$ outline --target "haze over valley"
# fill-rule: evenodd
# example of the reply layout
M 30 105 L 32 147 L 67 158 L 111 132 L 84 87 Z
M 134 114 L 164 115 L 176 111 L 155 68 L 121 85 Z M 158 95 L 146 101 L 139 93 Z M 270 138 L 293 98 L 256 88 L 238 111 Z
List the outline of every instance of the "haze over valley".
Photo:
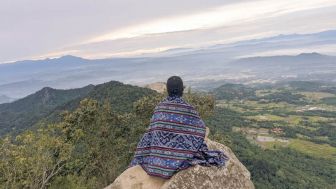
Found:
M 77 88 L 92 84 L 97 84 L 113 80 L 141 86 L 155 82 L 162 82 L 171 75 L 179 75 L 183 77 L 187 85 L 195 88 L 204 89 L 218 86 L 217 82 L 246 83 L 244 84 L 274 82 L 284 80 L 308 80 L 336 82 L 336 59 L 333 53 L 321 54 L 317 51 L 298 51 L 299 54 L 282 54 L 268 55 L 267 52 L 282 49 L 305 46 L 326 45 L 336 45 L 336 31 L 332 30 L 319 33 L 300 35 L 283 35 L 267 38 L 243 41 L 226 45 L 217 45 L 199 49 L 173 49 L 165 52 L 153 54 L 145 54 L 140 57 L 124 58 L 92 59 L 86 59 L 69 55 L 57 58 L 38 60 L 28 60 L 4 64 L 0 64 L 0 94 L 12 99 L 18 99 L 37 91 L 46 86 L 61 89 Z

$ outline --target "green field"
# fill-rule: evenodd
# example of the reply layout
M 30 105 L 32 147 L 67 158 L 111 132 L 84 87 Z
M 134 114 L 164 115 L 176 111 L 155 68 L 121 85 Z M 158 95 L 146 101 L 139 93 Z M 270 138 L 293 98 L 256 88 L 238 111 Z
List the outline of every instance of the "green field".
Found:
M 217 100 L 217 107 L 227 109 L 235 112 L 241 116 L 244 122 L 248 122 L 250 124 L 240 128 L 238 124 L 234 124 L 235 128 L 232 131 L 243 133 L 250 141 L 259 145 L 263 148 L 270 149 L 277 149 L 277 147 L 287 147 L 309 155 L 332 159 L 336 159 L 335 155 L 336 147 L 336 139 L 332 135 L 333 130 L 336 129 L 336 105 L 332 103 L 336 95 L 332 93 L 319 91 L 299 91 L 292 88 L 255 89 L 255 97 L 251 98 L 251 94 L 245 98 L 227 100 L 223 99 Z M 257 141 L 262 136 L 268 139 L 272 138 L 276 141 Z M 282 128 L 280 133 L 272 132 L 272 128 Z M 280 140 L 284 138 L 291 142 L 284 142 Z M 269 96 L 276 98 L 274 99 L 268 99 Z M 330 116 L 334 114 L 335 116 Z
M 307 97 L 306 98 L 314 100 L 320 100 L 324 98 L 335 97 L 336 95 L 332 94 L 333 93 L 319 92 L 301 92 L 299 93 L 303 95 Z
M 317 157 L 327 158 L 336 160 L 336 148 L 331 146 L 327 144 L 317 144 L 312 142 L 299 139 L 294 139 L 292 140 L 291 140 L 288 146 L 288 147 L 296 150 L 303 153 Z

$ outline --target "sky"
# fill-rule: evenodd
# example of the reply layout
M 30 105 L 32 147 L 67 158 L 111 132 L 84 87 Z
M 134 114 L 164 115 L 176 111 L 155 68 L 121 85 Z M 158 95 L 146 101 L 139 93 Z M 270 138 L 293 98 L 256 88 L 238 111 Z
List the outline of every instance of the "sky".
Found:
M 39 59 L 49 57 L 57 57 L 69 54 L 86 58 L 127 57 L 150 53 L 155 53 L 176 48 L 201 48 L 218 44 L 227 44 L 239 41 L 275 36 L 281 34 L 291 34 L 295 33 L 304 34 L 336 29 L 336 0 L 330 0 L 205 0 L 169 0 L 164 1 L 152 0 L 101 0 L 97 1 L 89 0 L 0 0 L 0 62 L 3 63 L 27 59 Z M 329 49 L 328 45 L 322 48 Z M 282 53 L 289 51 L 283 50 Z M 335 49 L 335 45 L 331 48 Z

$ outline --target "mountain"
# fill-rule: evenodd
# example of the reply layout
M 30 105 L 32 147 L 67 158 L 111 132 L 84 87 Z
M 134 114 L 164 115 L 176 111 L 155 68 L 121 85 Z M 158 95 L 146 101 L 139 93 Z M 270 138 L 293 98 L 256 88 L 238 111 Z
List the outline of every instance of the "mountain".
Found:
M 105 101 L 109 102 L 112 108 L 112 111 L 123 113 L 130 112 L 133 108 L 133 103 L 145 96 L 149 96 L 157 94 L 154 90 L 149 89 L 130 85 L 126 85 L 120 82 L 114 81 L 109 82 L 97 85 L 86 95 L 82 97 L 71 100 L 64 104 L 57 107 L 49 114 L 47 120 L 58 121 L 60 117 L 59 118 L 60 113 L 66 110 L 71 111 L 78 107 L 80 101 L 84 99 L 84 98 L 88 98 L 96 100 L 101 104 L 105 102 Z
M 282 34 L 268 37 L 252 39 L 248 40 L 243 40 L 227 44 L 218 44 L 206 47 L 196 48 L 181 48 L 169 49 L 169 50 L 154 54 L 150 54 L 147 56 L 155 57 L 162 56 L 160 57 L 177 56 L 187 56 L 213 54 L 221 54 L 223 58 L 231 58 L 229 59 L 240 57 L 262 56 L 256 54 L 264 54 L 273 52 L 277 52 L 281 50 L 285 51 L 296 50 L 300 53 L 304 49 L 310 49 L 303 52 L 315 51 L 321 47 L 329 45 L 333 46 L 336 42 L 336 30 L 328 30 L 322 32 L 303 34 Z M 279 53 L 282 54 L 287 54 L 285 53 Z
M 19 61 L 14 63 L 0 64 L 0 70 L 1 78 L 5 79 L 7 77 L 11 77 L 13 73 L 19 74 L 23 74 L 34 73 L 36 74 L 40 72 L 46 72 L 54 70 L 54 69 L 59 70 L 64 70 L 68 68 L 79 66 L 84 63 L 88 61 L 79 57 L 71 56 L 72 55 L 68 55 L 59 58 L 55 58 L 51 59 L 49 58 L 41 60 L 29 60 Z M 5 80 L 1 80 L 1 83 L 4 83 Z M 20 76 L 16 78 L 19 78 L 23 76 Z
M 330 66 L 334 66 L 335 63 L 331 60 L 334 60 L 334 57 L 320 54 L 315 52 L 311 53 L 302 53 L 298 55 L 288 56 L 290 55 L 275 56 L 257 57 L 253 57 L 243 58 L 236 61 L 234 62 L 237 64 L 241 64 L 244 66 L 273 66 L 277 65 L 280 67 L 284 66 L 284 64 L 287 66 L 295 66 L 304 64 L 305 65 L 313 64 L 318 61 L 323 61 L 322 64 L 325 63 L 330 64 Z
M 79 89 L 59 90 L 48 87 L 45 87 L 39 91 L 26 97 L 11 103 L 0 104 L 0 135 L 13 131 L 16 132 L 30 127 L 50 113 L 55 108 L 74 99 L 86 96 L 94 87 L 90 85 Z
M 0 104 L 0 135 L 2 135 L 12 131 L 17 132 L 31 127 L 39 121 L 41 120 L 54 121 L 58 121 L 60 117 L 60 113 L 66 110 L 71 111 L 78 107 L 80 101 L 85 98 L 88 98 L 96 100 L 101 103 L 107 101 L 111 104 L 113 111 L 122 112 L 126 112 L 131 111 L 133 107 L 133 103 L 144 96 L 153 95 L 157 93 L 152 90 L 135 86 L 127 85 L 116 81 L 112 81 L 106 83 L 94 86 L 95 85 L 89 85 L 85 87 L 76 89 L 63 90 L 46 87 L 35 93 L 12 103 Z
M 258 79 L 267 81 L 295 80 L 321 81 L 336 82 L 336 78 L 334 77 L 336 73 L 336 57 L 324 55 L 316 53 L 304 53 L 294 56 L 280 56 L 258 57 L 253 57 L 245 58 L 234 61 L 230 63 L 230 67 L 232 72 L 240 72 L 250 76 L 249 79 Z
M 318 80 L 335 82 L 336 66 L 336 57 L 313 53 L 300 54 L 295 56 L 285 56 L 252 57 L 237 59 L 228 59 L 223 52 L 211 53 L 204 52 L 199 54 L 187 55 L 172 57 L 109 59 L 90 60 L 71 57 L 38 61 L 34 63 L 29 63 L 33 68 L 21 68 L 17 70 L 11 66 L 17 67 L 15 62 L 13 65 L 0 65 L 0 94 L 17 98 L 21 98 L 36 91 L 46 86 L 65 89 L 70 88 L 77 88 L 91 84 L 97 84 L 112 80 L 116 80 L 135 85 L 144 86 L 149 83 L 160 82 L 164 82 L 170 75 L 179 75 L 183 77 L 186 85 L 198 88 L 202 88 L 210 86 L 216 81 L 236 83 L 271 82 L 290 79 L 301 80 Z M 34 66 L 35 63 L 42 66 Z
M 7 103 L 9 103 L 15 100 L 15 99 L 9 97 L 5 95 L 0 95 L 0 104 Z
M 336 45 L 336 29 L 312 34 L 299 34 L 281 35 L 258 39 L 241 41 L 229 44 L 223 44 L 195 49 L 172 49 L 154 56 L 131 58 L 86 59 L 73 56 L 65 56 L 58 58 L 39 60 L 28 60 L 5 64 L 0 64 L 0 94 L 16 98 L 20 98 L 37 91 L 46 86 L 64 89 L 77 88 L 92 84 L 97 84 L 109 81 L 115 80 L 134 85 L 143 86 L 150 83 L 163 82 L 171 75 L 179 75 L 183 77 L 186 84 L 192 87 L 209 87 L 209 82 L 221 80 L 229 82 L 241 82 L 245 83 L 262 82 L 271 82 L 290 79 L 334 81 L 336 56 L 329 56 L 317 53 L 327 53 L 336 55 L 324 50 L 330 45 Z M 272 56 L 273 52 L 277 52 L 277 56 Z M 291 54 L 300 54 L 295 57 Z

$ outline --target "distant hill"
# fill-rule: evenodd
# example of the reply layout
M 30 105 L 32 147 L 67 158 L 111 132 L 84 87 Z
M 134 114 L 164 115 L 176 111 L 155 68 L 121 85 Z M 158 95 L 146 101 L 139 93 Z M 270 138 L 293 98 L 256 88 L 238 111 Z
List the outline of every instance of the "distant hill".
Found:
M 33 94 L 12 103 L 0 104 L 0 136 L 9 132 L 19 132 L 27 128 L 31 127 L 39 121 L 42 120 L 59 120 L 59 115 L 62 111 L 67 110 L 71 111 L 77 107 L 80 101 L 85 98 L 89 98 L 97 100 L 102 103 L 106 100 L 110 102 L 113 110 L 120 112 L 126 112 L 132 109 L 134 102 L 144 96 L 155 94 L 156 92 L 152 90 L 120 83 L 121 82 L 113 81 L 94 86 L 93 84 L 82 88 L 65 90 L 60 90 L 47 87 Z
M 48 119 L 54 121 L 59 119 L 59 115 L 62 111 L 69 110 L 71 111 L 78 107 L 80 101 L 84 98 L 88 98 L 96 100 L 100 103 L 104 103 L 105 101 L 109 102 L 113 111 L 119 112 L 123 113 L 131 111 L 133 107 L 133 103 L 145 96 L 149 96 L 157 93 L 153 90 L 149 89 L 130 85 L 127 85 L 120 82 L 114 81 L 109 82 L 94 86 L 93 90 L 88 93 L 87 95 L 80 98 L 74 99 L 64 104 L 57 107 L 48 115 Z
M 271 56 L 251 57 L 239 59 L 239 60 L 234 63 L 236 64 L 247 65 L 249 64 L 255 66 L 270 66 L 270 64 L 278 63 L 277 64 L 278 67 L 284 66 L 284 63 L 287 66 L 293 66 L 297 65 L 314 63 L 317 61 L 323 61 L 322 63 L 334 66 L 335 63 L 330 60 L 334 60 L 334 56 L 328 56 L 314 52 L 312 53 L 303 53 L 296 55 L 291 55 Z M 317 66 L 319 65 L 315 65 L 313 66 Z
M 186 84 L 191 87 L 207 88 L 214 82 L 221 80 L 230 83 L 253 83 L 270 82 L 293 79 L 298 80 L 319 80 L 336 82 L 336 57 L 317 53 L 327 53 L 317 47 L 336 44 L 336 29 L 312 34 L 300 34 L 282 35 L 227 44 L 222 44 L 194 49 L 172 49 L 149 57 L 123 58 L 88 59 L 72 56 L 65 56 L 57 58 L 40 60 L 28 60 L 4 64 L 0 64 L 0 94 L 6 95 L 13 98 L 20 98 L 37 91 L 46 86 L 63 89 L 84 87 L 89 84 L 98 84 L 113 80 L 140 86 L 159 81 L 164 82 L 169 76 L 178 74 L 183 77 Z M 297 53 L 307 52 L 296 56 L 289 56 L 285 55 L 264 57 L 270 52 L 288 52 L 292 54 L 291 49 L 298 49 Z M 299 49 L 314 49 L 315 45 L 317 54 L 310 51 L 303 51 Z M 336 55 L 331 51 L 329 55 Z
M 74 99 L 86 96 L 94 87 L 90 85 L 83 88 L 77 89 L 63 90 L 59 90 L 48 87 L 46 87 L 37 92 L 26 97 L 11 103 L 0 104 L 0 135 L 12 131 L 17 131 L 31 126 L 39 120 L 47 115 L 55 108 Z
M 298 80 L 317 81 L 321 81 L 336 82 L 335 73 L 336 75 L 336 57 L 324 55 L 316 53 L 304 53 L 294 56 L 279 56 L 259 57 L 255 57 L 245 58 L 234 61 L 230 63 L 231 71 L 239 73 L 247 73 L 251 76 L 250 81 L 253 78 L 257 78 L 261 80 L 274 81 Z

